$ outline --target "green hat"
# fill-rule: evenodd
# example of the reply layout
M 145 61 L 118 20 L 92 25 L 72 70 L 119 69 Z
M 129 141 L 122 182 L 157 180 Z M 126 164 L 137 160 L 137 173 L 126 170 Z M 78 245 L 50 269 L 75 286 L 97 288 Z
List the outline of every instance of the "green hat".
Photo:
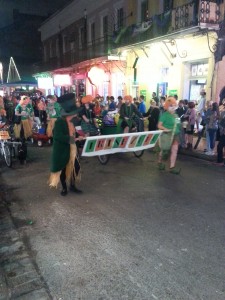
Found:
M 70 93 L 63 95 L 58 98 L 57 101 L 61 106 L 62 108 L 60 114 L 61 112 L 61 116 L 68 116 L 76 114 L 80 112 L 81 110 L 81 109 L 76 107 L 75 100 L 75 94 L 73 93 Z

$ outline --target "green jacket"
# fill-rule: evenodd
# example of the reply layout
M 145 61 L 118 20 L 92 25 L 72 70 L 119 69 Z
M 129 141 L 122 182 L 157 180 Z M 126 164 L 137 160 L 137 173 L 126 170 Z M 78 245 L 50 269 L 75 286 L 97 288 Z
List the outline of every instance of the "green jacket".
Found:
M 65 168 L 69 160 L 70 156 L 70 139 L 68 126 L 66 120 L 60 118 L 56 120 L 55 125 L 53 131 L 53 145 L 52 149 L 51 166 L 51 172 L 57 172 Z

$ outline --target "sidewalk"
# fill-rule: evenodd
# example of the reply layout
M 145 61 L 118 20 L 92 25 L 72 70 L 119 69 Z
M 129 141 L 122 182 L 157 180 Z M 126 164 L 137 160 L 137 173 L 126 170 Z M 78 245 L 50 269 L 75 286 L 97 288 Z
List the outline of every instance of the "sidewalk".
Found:
M 217 143 L 216 141 L 215 151 L 215 155 L 207 155 L 204 150 L 206 149 L 206 139 L 203 137 L 202 137 L 198 146 L 197 149 L 194 149 L 194 147 L 197 141 L 198 137 L 196 136 L 194 136 L 193 143 L 193 149 L 191 150 L 183 149 L 179 150 L 180 155 L 181 154 L 190 156 L 205 160 L 212 162 L 216 162 L 217 160 L 217 155 L 216 151 L 217 147 Z
M 0 300 L 18 299 L 25 300 L 47 300 L 52 299 L 47 287 L 36 266 L 23 240 L 13 222 L 8 206 L 7 192 L 3 190 L 2 186 L 0 186 L 0 238 L 1 236 L 0 245 Z

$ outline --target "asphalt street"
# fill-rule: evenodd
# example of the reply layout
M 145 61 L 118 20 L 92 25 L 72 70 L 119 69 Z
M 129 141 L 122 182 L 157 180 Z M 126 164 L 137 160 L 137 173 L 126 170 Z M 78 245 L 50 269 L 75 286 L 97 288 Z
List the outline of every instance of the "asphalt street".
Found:
M 11 214 L 19 234 L 43 281 L 50 297 L 59 300 L 131 299 L 196 300 L 200 299 L 225 300 L 224 235 L 225 188 L 225 168 L 213 166 L 210 162 L 182 155 L 178 159 L 178 166 L 182 168 L 180 176 L 157 170 L 157 156 L 152 152 L 146 151 L 140 160 L 131 153 L 113 155 L 107 165 L 101 165 L 95 157 L 81 159 L 82 179 L 80 186 L 84 193 L 80 195 L 70 193 L 65 197 L 60 196 L 60 190 L 50 189 L 47 185 L 51 147 L 46 145 L 42 148 L 28 147 L 29 157 L 26 166 L 15 162 L 11 170 L 0 161 L 1 174 L 1 183 L 4 187 Z

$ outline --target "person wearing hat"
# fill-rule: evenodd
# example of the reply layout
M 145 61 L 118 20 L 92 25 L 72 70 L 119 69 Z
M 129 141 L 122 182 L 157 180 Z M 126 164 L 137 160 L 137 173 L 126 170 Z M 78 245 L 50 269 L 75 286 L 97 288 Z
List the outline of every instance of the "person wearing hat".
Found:
M 128 133 L 131 129 L 131 131 L 135 131 L 137 127 L 137 125 L 134 119 L 136 116 L 143 120 L 143 116 L 142 115 L 138 110 L 137 107 L 131 102 L 133 101 L 132 96 L 128 95 L 124 96 L 124 102 L 126 102 L 122 104 L 120 110 L 120 115 L 117 128 L 118 133 Z
M 46 110 L 48 123 L 47 124 L 47 130 L 46 132 L 48 137 L 51 138 L 53 135 L 53 131 L 56 120 L 60 117 L 61 106 L 60 105 L 57 101 L 57 99 L 55 95 L 49 95 L 47 96 L 48 102 Z
M 81 123 L 81 127 L 86 137 L 92 135 L 98 135 L 99 133 L 99 128 L 94 111 L 92 103 L 93 103 L 94 97 L 91 95 L 87 95 L 82 98 L 82 104 L 84 104 L 83 111 L 82 109 L 81 115 L 82 119 Z
M 49 180 L 49 187 L 57 187 L 60 181 L 61 182 L 62 188 L 61 195 L 66 196 L 68 192 L 67 185 L 68 183 L 70 186 L 70 191 L 78 193 L 82 192 L 75 186 L 76 182 L 80 180 L 80 166 L 79 161 L 77 155 L 77 151 L 75 135 L 75 128 L 73 124 L 73 118 L 79 113 L 79 109 L 76 107 L 75 100 L 75 96 L 73 93 L 69 93 L 62 96 L 57 99 L 58 103 L 62 106 L 61 113 L 61 117 L 56 120 L 55 125 L 53 131 L 53 143 L 51 161 L 51 172 Z

